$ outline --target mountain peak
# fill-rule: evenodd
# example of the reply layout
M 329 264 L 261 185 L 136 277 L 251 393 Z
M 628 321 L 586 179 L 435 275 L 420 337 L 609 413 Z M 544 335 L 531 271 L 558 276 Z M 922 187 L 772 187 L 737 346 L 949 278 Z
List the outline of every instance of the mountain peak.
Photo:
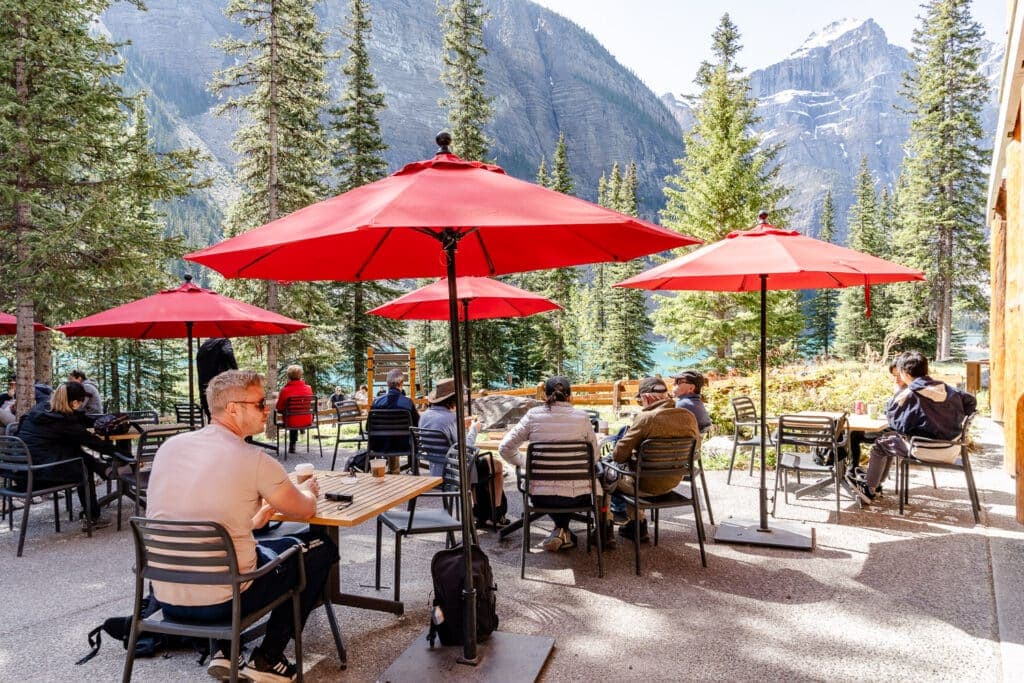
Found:
M 866 25 L 881 30 L 872 19 L 844 18 L 833 22 L 818 31 L 811 33 L 801 46 L 791 54 L 789 58 L 797 58 L 805 56 L 815 49 L 828 47 L 841 37 Z

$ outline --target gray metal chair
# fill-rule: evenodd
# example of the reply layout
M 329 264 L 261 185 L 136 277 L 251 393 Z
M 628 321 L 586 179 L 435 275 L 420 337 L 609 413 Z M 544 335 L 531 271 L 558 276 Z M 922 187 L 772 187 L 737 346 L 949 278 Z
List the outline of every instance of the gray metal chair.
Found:
M 617 492 L 626 500 L 627 506 L 652 510 L 652 519 L 654 527 L 654 545 L 657 546 L 659 539 L 659 509 L 675 507 L 693 507 L 694 516 L 702 566 L 707 566 L 704 542 L 706 537 L 701 510 L 700 499 L 696 489 L 694 473 L 696 466 L 696 440 L 690 437 L 675 438 L 655 438 L 644 440 L 637 450 L 635 471 L 621 465 L 612 462 L 607 465 L 621 473 L 635 478 L 636 491 L 644 492 L 644 480 L 654 477 L 676 477 L 689 479 L 689 494 L 677 489 L 657 496 L 632 494 L 624 491 Z M 636 575 L 640 575 L 640 515 L 636 513 L 633 518 L 635 566 Z
M 179 425 L 162 427 L 152 427 L 142 432 L 134 456 L 127 456 L 121 453 L 116 453 L 112 456 L 108 456 L 117 467 L 116 481 L 117 485 L 117 529 L 121 530 L 122 504 L 125 497 L 131 498 L 134 502 L 134 514 L 139 515 L 145 508 L 145 498 L 148 487 L 151 465 L 160 446 L 171 436 L 190 431 L 188 427 Z
M 302 655 L 300 607 L 300 594 L 305 586 L 305 570 L 299 545 L 291 547 L 254 572 L 240 573 L 232 540 L 222 525 L 207 521 L 172 521 L 133 517 L 130 521 L 135 543 L 135 595 L 130 635 L 122 681 L 127 683 L 131 680 L 137 639 L 144 632 L 231 641 L 230 681 L 238 681 L 238 663 L 244 631 L 284 602 L 291 600 L 294 623 L 294 649 L 298 681 L 302 680 Z M 185 584 L 230 585 L 232 594 L 232 618 L 223 622 L 187 622 L 165 619 L 161 610 L 148 617 L 142 617 L 145 580 Z M 242 585 L 265 575 L 287 560 L 299 563 L 298 582 L 264 607 L 246 614 L 241 613 Z
M 367 453 L 366 462 L 374 458 L 389 458 L 389 471 L 392 470 L 391 463 L 392 459 L 406 458 L 408 462 L 405 468 L 415 472 L 415 460 L 411 434 L 409 430 L 412 425 L 412 417 L 407 409 L 371 408 L 368 412 L 365 425 L 365 430 L 367 437 Z
M 275 422 L 277 427 L 275 444 L 279 455 L 281 452 L 280 443 L 282 430 L 294 430 L 305 433 L 307 452 L 309 448 L 310 431 L 316 430 L 316 438 L 320 452 L 320 457 L 323 457 L 322 441 L 319 429 L 319 412 L 316 396 L 293 396 L 286 399 L 284 410 L 279 412 L 275 411 Z M 302 427 L 289 426 L 289 418 L 310 417 L 310 424 Z M 287 443 L 284 452 L 284 459 L 287 460 Z
M 749 476 L 753 476 L 754 459 L 760 456 L 761 436 L 761 425 L 754 402 L 750 397 L 742 396 L 731 399 L 735 417 L 733 445 L 727 477 L 727 485 L 731 484 L 731 477 L 738 448 L 750 448 Z M 766 437 L 766 446 L 774 446 L 770 432 Z
M 834 483 L 836 500 L 836 522 L 840 523 L 841 505 L 840 488 L 844 484 L 846 432 L 847 413 L 843 413 L 838 419 L 824 416 L 798 415 L 781 415 L 778 419 L 779 426 L 776 438 L 776 472 L 771 514 L 775 515 L 780 482 L 785 500 L 788 504 L 788 472 L 805 473 L 828 475 L 816 482 L 796 492 L 795 497 Z M 819 455 L 825 453 L 824 457 L 815 458 L 816 450 Z
M 394 601 L 398 602 L 400 598 L 401 564 L 401 542 L 403 537 L 408 536 L 435 533 L 446 533 L 446 548 L 454 547 L 455 543 L 454 533 L 462 529 L 459 512 L 461 503 L 460 483 L 458 460 L 446 458 L 441 491 L 433 490 L 410 500 L 406 510 L 391 510 L 383 513 L 377 517 L 376 533 L 375 584 L 376 591 L 381 589 L 382 532 L 385 525 L 395 534 L 394 580 Z M 417 508 L 417 501 L 424 498 L 441 498 L 442 508 Z
M 205 415 L 199 404 L 191 404 L 186 401 L 174 404 L 175 416 L 177 423 L 193 425 L 197 429 L 205 426 Z
M 0 518 L 6 514 L 9 518 L 9 529 L 13 530 L 14 505 L 12 499 L 21 499 L 23 506 L 16 556 L 22 557 L 30 509 L 34 496 L 53 494 L 55 532 L 60 533 L 59 493 L 65 492 L 69 517 L 71 517 L 71 492 L 80 486 L 88 488 L 90 474 L 80 457 L 44 464 L 34 464 L 28 447 L 20 438 L 13 436 L 0 436 L 0 499 L 2 503 Z M 81 470 L 80 480 L 55 483 L 46 477 L 55 467 L 77 463 Z M 85 518 L 87 522 L 87 533 L 91 538 L 93 513 L 88 493 L 85 497 Z
M 362 412 L 357 402 L 353 400 L 342 400 L 334 404 L 336 412 L 336 437 L 332 461 L 331 469 L 334 470 L 340 443 L 356 443 L 357 451 L 367 439 L 363 426 L 363 419 Z M 355 436 L 342 437 L 342 426 L 356 424 L 359 433 Z
M 530 545 L 530 526 L 532 519 L 549 513 L 584 513 L 587 526 L 587 550 L 589 554 L 592 538 L 596 541 L 598 560 L 599 577 L 603 577 L 603 552 L 601 534 L 595 532 L 599 518 L 598 507 L 600 503 L 596 485 L 596 464 L 592 446 L 588 441 L 573 442 L 531 442 L 527 450 L 525 468 L 517 469 L 517 483 L 523 499 L 521 571 L 521 578 L 525 578 L 525 567 Z M 591 503 L 582 506 L 553 508 L 533 504 L 529 493 L 532 482 L 563 482 L 579 481 L 588 483 L 591 493 Z
M 909 502 L 909 469 L 911 465 L 928 467 L 932 469 L 933 485 L 935 485 L 934 468 L 963 471 L 965 477 L 975 523 L 980 523 L 980 512 L 981 508 L 968 452 L 969 430 L 976 413 L 965 416 L 962 423 L 960 435 L 954 440 L 938 440 L 914 436 L 909 441 L 909 454 L 899 459 L 897 474 L 897 491 L 900 515 L 904 514 L 905 505 Z

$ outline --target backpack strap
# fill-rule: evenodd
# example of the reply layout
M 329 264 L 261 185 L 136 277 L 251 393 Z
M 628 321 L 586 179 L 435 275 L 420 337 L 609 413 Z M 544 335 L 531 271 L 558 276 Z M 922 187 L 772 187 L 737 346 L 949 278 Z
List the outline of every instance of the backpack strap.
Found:
M 97 655 L 101 646 L 103 626 L 99 626 L 88 633 L 88 640 L 91 650 L 91 651 L 79 660 L 74 663 L 77 665 L 81 665 L 89 661 Z

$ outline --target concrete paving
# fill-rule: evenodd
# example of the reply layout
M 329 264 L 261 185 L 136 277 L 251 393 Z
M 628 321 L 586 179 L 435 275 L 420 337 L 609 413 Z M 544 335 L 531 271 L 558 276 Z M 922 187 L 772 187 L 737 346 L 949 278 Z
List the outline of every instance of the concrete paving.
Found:
M 778 518 L 815 528 L 818 546 L 810 553 L 708 543 L 708 568 L 700 566 L 692 515 L 672 513 L 662 517 L 660 545 L 642 545 L 643 576 L 634 576 L 632 546 L 624 540 L 606 554 L 605 578 L 597 578 L 596 556 L 581 549 L 555 554 L 536 550 L 548 525 L 535 528 L 526 581 L 519 578 L 520 534 L 501 542 L 485 531 L 480 539 L 496 575 L 502 631 L 553 636 L 556 644 L 542 680 L 848 680 L 1007 681 L 1024 679 L 1024 529 L 1014 521 L 1013 481 L 1003 472 L 1001 429 L 986 419 L 975 423 L 985 449 L 974 458 L 983 522 L 975 526 L 961 474 L 939 471 L 937 491 L 925 471 L 915 472 L 909 513 L 900 517 L 892 493 L 866 510 L 844 497 L 841 524 L 836 524 L 834 504 L 826 493 L 779 504 Z M 125 655 L 120 643 L 106 639 L 97 657 L 81 667 L 73 662 L 88 651 L 86 634 L 109 616 L 130 614 L 133 555 L 130 532 L 109 527 L 89 539 L 71 522 L 54 534 L 50 505 L 33 507 L 24 557 L 15 558 L 17 532 L 0 527 L 0 681 L 119 680 Z M 444 545 L 440 537 L 417 537 L 403 543 L 404 617 L 336 607 L 349 649 L 349 668 L 340 672 L 324 611 L 314 612 L 304 632 L 307 681 L 374 681 L 427 625 L 430 595 L 429 560 Z M 342 533 L 342 572 L 346 590 L 375 593 L 358 585 L 372 580 L 375 524 L 369 523 Z M 724 472 L 708 473 L 715 517 L 756 517 L 756 479 L 739 470 L 727 487 Z M 136 681 L 210 681 L 190 651 L 175 651 L 166 656 L 136 661 Z M 300 454 L 286 464 L 324 461 Z M 391 545 L 385 537 L 385 565 L 390 576 Z M 513 494 L 512 514 L 521 507 Z

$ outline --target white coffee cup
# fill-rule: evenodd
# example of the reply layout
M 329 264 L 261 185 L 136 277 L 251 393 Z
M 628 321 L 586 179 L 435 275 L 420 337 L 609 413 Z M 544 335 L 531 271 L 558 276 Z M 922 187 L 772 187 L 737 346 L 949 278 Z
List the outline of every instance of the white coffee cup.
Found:
M 297 464 L 294 470 L 296 477 L 296 482 L 300 484 L 312 477 L 314 473 L 314 465 L 308 463 Z

